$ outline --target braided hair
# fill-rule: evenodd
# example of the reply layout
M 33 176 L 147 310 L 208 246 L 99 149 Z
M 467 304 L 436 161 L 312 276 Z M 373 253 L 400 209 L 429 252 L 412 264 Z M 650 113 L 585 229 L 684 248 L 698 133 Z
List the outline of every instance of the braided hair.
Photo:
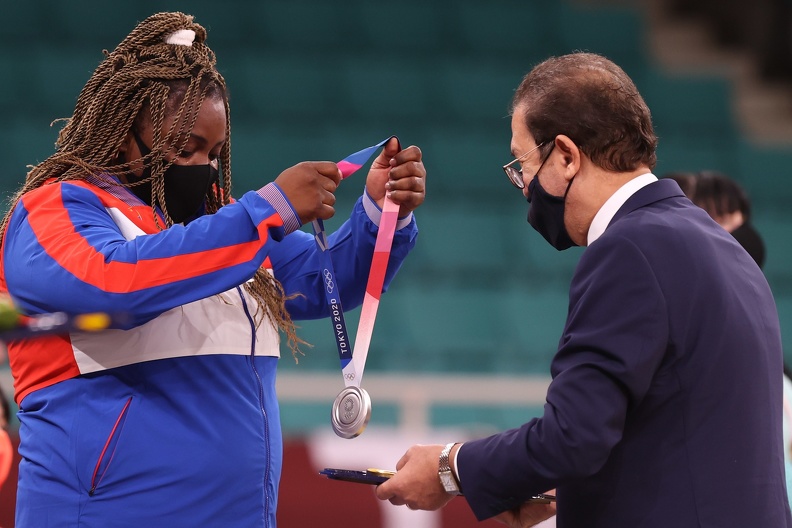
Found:
M 207 30 L 193 21 L 193 16 L 178 12 L 166 12 L 152 15 L 143 21 L 110 53 L 104 50 L 105 57 L 81 91 L 74 112 L 58 134 L 55 153 L 27 172 L 26 181 L 11 199 L 11 205 L 0 226 L 0 233 L 4 233 L 14 208 L 26 193 L 46 184 L 71 180 L 81 180 L 104 172 L 124 177 L 133 173 L 130 164 L 119 157 L 120 149 L 129 132 L 147 124 L 153 128 L 152 151 L 136 162 L 151 170 L 150 177 L 121 185 L 130 187 L 150 182 L 152 211 L 158 203 L 167 225 L 161 227 L 158 215 L 153 212 L 156 225 L 162 230 L 173 225 L 164 196 L 164 173 L 186 146 L 201 106 L 206 98 L 222 97 L 226 113 L 226 140 L 219 155 L 221 184 L 212 186 L 207 192 L 205 204 L 206 214 L 213 214 L 221 207 L 230 203 L 231 190 L 230 139 L 230 113 L 225 80 L 217 70 L 214 52 L 205 43 Z M 254 318 L 258 327 L 265 318 L 275 327 L 286 334 L 289 346 L 296 358 L 299 351 L 298 345 L 305 342 L 296 336 L 295 326 L 285 307 L 286 296 L 281 282 L 261 267 L 244 287 L 258 303 Z M 171 37 L 184 31 L 195 32 L 191 43 L 183 45 Z M 163 131 L 164 117 L 174 115 L 173 124 L 168 131 Z M 163 154 L 170 146 L 178 153 L 168 162 Z

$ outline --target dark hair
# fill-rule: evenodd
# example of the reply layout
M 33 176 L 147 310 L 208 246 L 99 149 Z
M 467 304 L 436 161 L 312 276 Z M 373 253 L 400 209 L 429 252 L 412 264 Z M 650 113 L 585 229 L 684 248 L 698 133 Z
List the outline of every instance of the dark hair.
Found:
M 24 194 L 51 181 L 81 180 L 93 175 L 104 173 L 123 175 L 131 173 L 129 166 L 118 159 L 119 150 L 133 126 L 149 121 L 154 125 L 154 140 L 151 146 L 152 154 L 145 159 L 145 165 L 152 168 L 152 187 L 155 192 L 162 187 L 163 162 L 161 153 L 169 140 L 178 149 L 187 143 L 199 107 L 209 91 L 216 93 L 215 85 L 225 94 L 225 81 L 216 68 L 216 60 L 213 52 L 205 43 L 207 31 L 188 14 L 174 12 L 155 14 L 140 22 L 126 38 L 100 63 L 79 94 L 75 110 L 58 134 L 55 153 L 31 169 L 24 184 L 12 199 L 11 206 L 3 219 L 2 230 L 6 226 L 16 204 Z M 227 203 L 230 195 L 230 137 L 219 156 L 223 189 L 214 189 L 208 205 L 220 206 L 219 199 Z M 196 34 L 191 45 L 167 44 L 166 38 L 179 30 L 190 30 Z M 177 123 L 183 115 L 182 129 L 169 131 L 163 138 L 160 128 L 167 112 L 174 112 Z M 165 210 L 166 222 L 172 224 Z M 152 213 L 158 226 L 157 215 Z
M 750 202 L 744 189 L 735 181 L 724 174 L 714 171 L 702 171 L 697 174 L 694 193 L 692 201 L 704 209 L 713 217 L 717 217 L 740 211 L 743 215 L 744 221 L 750 220 L 751 211 Z
M 131 32 L 99 65 L 81 91 L 73 114 L 59 133 L 55 153 L 31 169 L 23 186 L 17 191 L 0 226 L 0 233 L 4 232 L 16 205 L 25 194 L 50 182 L 84 179 L 92 175 L 104 173 L 123 175 L 132 172 L 128 164 L 118 159 L 119 150 L 132 127 L 151 126 L 153 132 L 152 153 L 143 158 L 144 166 L 151 167 L 152 201 L 161 204 L 168 228 L 172 223 L 164 198 L 164 173 L 168 165 L 163 154 L 171 142 L 178 154 L 187 143 L 201 105 L 206 98 L 222 97 L 226 111 L 226 141 L 219 155 L 221 176 L 220 185 L 211 187 L 206 196 L 206 214 L 212 214 L 231 201 L 230 144 L 230 115 L 225 80 L 217 70 L 215 54 L 205 43 L 206 29 L 194 21 L 194 17 L 180 12 L 165 12 L 151 15 L 136 26 Z M 286 296 L 281 283 L 262 267 L 244 287 L 257 301 L 256 320 L 258 324 L 266 318 L 287 335 L 289 345 L 295 355 L 299 344 L 304 342 L 296 336 L 296 329 L 285 307 Z M 180 30 L 194 31 L 194 39 L 190 45 L 170 43 L 169 37 Z M 169 130 L 163 135 L 162 126 L 166 115 L 174 115 L 181 128 Z M 160 226 L 157 214 L 153 213 L 156 224 Z
M 523 78 L 512 100 L 511 113 L 523 110 L 527 127 L 537 144 L 547 143 L 543 150 L 549 149 L 549 143 L 560 133 L 571 138 L 593 163 L 607 170 L 624 172 L 633 170 L 643 164 L 653 169 L 656 163 L 657 138 L 654 133 L 649 109 L 632 81 L 621 68 L 603 56 L 590 53 L 575 53 L 548 59 L 536 66 Z
M 747 194 L 740 184 L 726 175 L 717 171 L 708 170 L 697 172 L 674 172 L 668 173 L 663 177 L 675 180 L 685 194 L 693 203 L 707 212 L 710 217 L 717 221 L 725 216 L 738 212 L 742 213 L 743 224 L 730 232 L 734 237 L 752 257 L 761 269 L 765 259 L 765 247 L 763 239 L 750 223 L 751 215 L 751 203 Z
M 668 178 L 676 181 L 685 195 L 686 195 L 692 202 L 695 194 L 696 182 L 698 174 L 694 172 L 683 172 L 672 172 L 665 175 L 664 178 Z

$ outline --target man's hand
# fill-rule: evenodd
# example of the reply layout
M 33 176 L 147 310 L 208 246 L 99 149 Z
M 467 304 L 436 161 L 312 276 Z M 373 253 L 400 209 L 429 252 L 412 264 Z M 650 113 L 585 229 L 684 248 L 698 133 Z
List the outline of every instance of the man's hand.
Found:
M 332 217 L 335 213 L 334 205 L 336 201 L 334 194 L 341 179 L 341 174 L 336 164 L 332 162 L 302 162 L 284 171 L 274 180 L 296 211 L 301 223 L 305 224 L 318 218 L 324 220 Z
M 496 520 L 512 528 L 528 528 L 533 526 L 556 515 L 556 506 L 555 502 L 533 502 L 529 501 L 524 503 L 519 507 L 502 513 L 495 517 Z
M 390 501 L 393 505 L 405 505 L 414 510 L 437 510 L 449 502 L 454 497 L 444 490 L 438 475 L 440 453 L 443 449 L 443 445 L 416 445 L 411 447 L 399 461 L 396 466 L 397 473 L 387 481 L 376 488 L 377 499 Z
M 385 144 L 383 149 L 373 163 L 367 177 L 366 186 L 368 193 L 381 209 L 386 193 L 393 202 L 400 205 L 399 217 L 403 218 L 423 203 L 425 196 L 425 185 L 426 171 L 422 161 L 422 151 L 416 146 L 412 146 L 400 151 L 396 137 L 392 139 Z

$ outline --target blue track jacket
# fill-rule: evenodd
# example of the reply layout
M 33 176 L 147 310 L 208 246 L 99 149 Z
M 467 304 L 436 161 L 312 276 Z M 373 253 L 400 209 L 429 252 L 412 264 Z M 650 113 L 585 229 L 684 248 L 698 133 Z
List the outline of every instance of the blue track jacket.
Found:
M 273 183 L 188 224 L 159 230 L 152 210 L 109 176 L 49 184 L 26 194 L 17 206 L 4 237 L 0 285 L 29 314 L 63 311 L 70 313 L 103 312 L 128 314 L 123 328 L 8 343 L 19 413 L 21 443 L 16 526 L 20 528 L 67 527 L 274 527 L 282 453 L 281 429 L 275 387 L 279 335 L 266 318 L 257 328 L 253 321 L 257 306 L 242 287 L 262 265 L 271 271 L 288 293 L 302 293 L 286 305 L 294 320 L 327 316 L 319 254 L 313 236 L 299 230 L 294 211 Z M 343 305 L 350 309 L 362 303 L 377 232 L 378 209 L 366 195 L 356 203 L 349 219 L 329 239 Z M 417 228 L 411 216 L 398 225 L 385 283 L 385 290 L 416 240 Z

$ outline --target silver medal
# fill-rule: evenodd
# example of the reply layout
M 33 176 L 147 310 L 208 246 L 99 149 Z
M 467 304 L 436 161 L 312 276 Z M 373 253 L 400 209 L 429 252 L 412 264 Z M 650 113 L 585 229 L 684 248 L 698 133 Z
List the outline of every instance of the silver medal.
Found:
M 342 438 L 351 439 L 361 434 L 365 428 L 371 416 L 371 400 L 368 394 L 364 389 L 354 386 L 350 386 L 342 390 L 336 398 L 333 404 L 331 415 L 332 426 L 335 433 Z

